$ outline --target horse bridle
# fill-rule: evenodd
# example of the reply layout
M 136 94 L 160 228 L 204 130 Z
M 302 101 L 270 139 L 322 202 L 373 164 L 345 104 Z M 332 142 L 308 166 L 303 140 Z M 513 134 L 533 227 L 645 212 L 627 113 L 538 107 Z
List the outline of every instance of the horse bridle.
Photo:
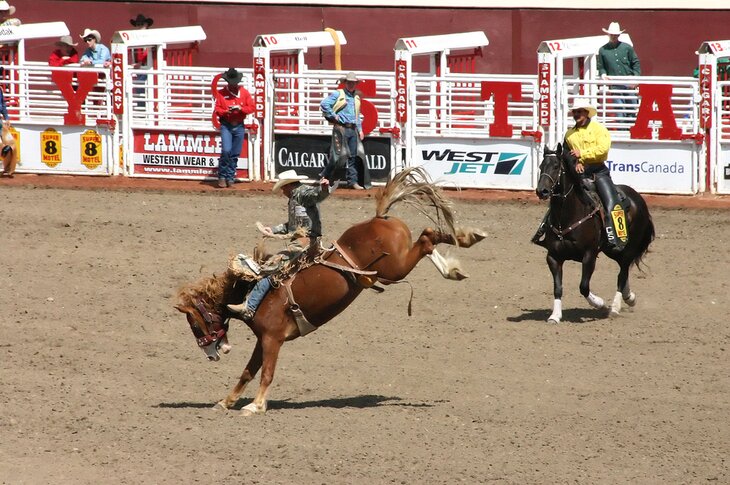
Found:
M 228 328 L 228 321 L 223 321 L 220 315 L 216 313 L 210 313 L 199 298 L 194 303 L 194 307 L 197 312 L 205 322 L 209 332 L 208 335 L 202 330 L 190 313 L 186 315 L 187 320 L 196 339 L 198 346 L 202 348 L 216 342 L 220 342 L 226 335 Z
M 555 194 L 555 190 L 563 176 L 564 170 L 564 161 L 560 159 L 557 153 L 552 153 L 547 155 L 555 157 L 559 163 L 559 170 L 556 179 L 544 172 L 541 173 L 540 178 L 546 176 L 552 183 L 550 190 L 550 197 L 553 198 L 557 197 L 565 199 L 572 191 L 575 186 L 575 182 L 566 193 Z M 556 229 L 549 221 L 548 224 L 551 230 L 555 233 L 559 240 L 563 239 L 565 235 L 569 233 L 591 218 L 600 210 L 596 208 L 588 214 L 565 229 Z
M 557 153 L 552 153 L 547 155 L 554 157 L 558 160 L 559 170 L 556 178 L 555 179 L 547 173 L 543 172 L 540 175 L 538 182 L 544 176 L 550 180 L 552 184 L 550 188 L 550 196 L 551 198 L 555 197 L 566 198 L 572 191 L 574 187 L 573 185 L 566 193 L 555 193 L 555 189 L 559 184 L 564 172 L 563 161 L 559 157 Z

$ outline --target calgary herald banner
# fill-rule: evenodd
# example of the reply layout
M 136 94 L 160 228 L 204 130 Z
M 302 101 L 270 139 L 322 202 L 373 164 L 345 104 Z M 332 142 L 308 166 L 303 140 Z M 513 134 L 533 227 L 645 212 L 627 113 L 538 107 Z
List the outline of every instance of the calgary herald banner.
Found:
M 134 150 L 132 158 L 131 174 L 136 175 L 151 176 L 176 177 L 189 179 L 217 177 L 217 169 L 221 148 L 220 136 L 218 132 L 201 132 L 145 129 L 133 130 Z M 248 135 L 246 135 L 238 161 L 236 174 L 237 178 L 247 178 L 249 165 L 248 154 Z

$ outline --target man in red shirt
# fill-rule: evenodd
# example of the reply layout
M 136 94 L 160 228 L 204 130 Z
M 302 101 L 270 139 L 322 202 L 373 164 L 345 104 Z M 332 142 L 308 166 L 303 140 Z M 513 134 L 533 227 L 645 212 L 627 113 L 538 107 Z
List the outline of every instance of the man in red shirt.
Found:
M 228 85 L 216 92 L 215 115 L 220 122 L 220 127 L 222 151 L 219 159 L 218 174 L 218 188 L 230 187 L 235 181 L 238 158 L 242 148 L 245 136 L 244 121 L 246 115 L 254 112 L 253 100 L 249 92 L 239 85 L 243 75 L 234 68 L 230 68 L 220 76 Z
M 59 37 L 61 38 L 55 43 L 56 49 L 49 55 L 48 65 L 58 67 L 80 62 L 77 50 L 75 48 L 76 44 L 72 42 L 72 37 L 68 35 Z

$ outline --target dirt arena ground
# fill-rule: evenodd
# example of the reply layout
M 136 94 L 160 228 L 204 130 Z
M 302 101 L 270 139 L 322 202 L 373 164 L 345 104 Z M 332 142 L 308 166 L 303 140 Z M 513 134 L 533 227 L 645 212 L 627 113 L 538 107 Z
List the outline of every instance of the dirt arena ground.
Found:
M 251 248 L 256 238 L 254 222 L 279 223 L 285 216 L 285 201 L 261 190 L 214 191 L 199 184 L 178 184 L 179 191 L 159 191 L 153 183 L 88 180 L 91 190 L 75 190 L 77 182 L 20 176 L 0 184 L 1 257 L 0 288 L 0 482 L 4 484 L 193 483 L 253 484 L 652 483 L 730 483 L 730 301 L 730 210 L 725 198 L 649 198 L 657 231 L 644 275 L 632 270 L 632 286 L 638 297 L 637 307 L 610 321 L 589 307 L 578 293 L 579 267 L 574 263 L 566 266 L 563 324 L 546 325 L 552 303 L 552 285 L 542 249 L 527 242 L 545 209 L 527 194 L 506 200 L 456 200 L 461 224 L 485 228 L 490 237 L 474 248 L 454 250 L 471 278 L 460 282 L 444 281 L 426 260 L 409 277 L 415 293 L 412 318 L 406 315 L 409 287 L 399 284 L 380 294 L 365 292 L 345 313 L 308 337 L 284 344 L 266 415 L 243 418 L 239 410 L 252 399 L 256 386 L 248 389 L 234 411 L 220 412 L 209 409 L 233 387 L 254 346 L 251 332 L 239 321 L 231 325 L 232 352 L 217 363 L 208 363 L 194 341 L 184 317 L 172 308 L 175 288 L 183 282 L 224 268 L 228 255 Z M 333 239 L 351 224 L 374 214 L 374 200 L 340 191 L 322 206 L 325 229 Z M 615 293 L 616 265 L 602 256 L 593 280 L 592 291 L 608 299 Z M 427 221 L 402 206 L 393 211 L 419 233 Z

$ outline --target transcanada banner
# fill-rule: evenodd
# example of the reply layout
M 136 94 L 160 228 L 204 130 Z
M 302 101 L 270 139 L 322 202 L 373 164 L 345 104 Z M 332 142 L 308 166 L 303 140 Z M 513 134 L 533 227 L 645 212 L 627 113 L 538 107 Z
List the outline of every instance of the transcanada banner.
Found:
M 221 148 L 220 136 L 218 132 L 200 132 L 142 129 L 133 131 L 134 143 L 134 152 L 131 169 L 131 174 L 149 176 L 160 176 L 176 178 L 217 178 L 217 169 Z M 246 135 L 238 161 L 236 174 L 237 178 L 247 178 L 249 165 L 248 154 L 248 135 Z
M 694 194 L 699 174 L 697 152 L 692 142 L 659 144 L 655 143 L 635 143 L 619 141 L 612 144 L 607 162 L 613 181 L 617 184 L 627 184 L 639 192 L 689 194 Z
M 491 188 L 528 190 L 532 188 L 533 167 L 540 165 L 533 160 L 536 154 L 531 140 L 511 140 L 507 142 L 500 141 L 438 138 L 419 138 L 411 165 L 423 167 L 429 174 L 434 182 L 440 185 L 467 188 Z

